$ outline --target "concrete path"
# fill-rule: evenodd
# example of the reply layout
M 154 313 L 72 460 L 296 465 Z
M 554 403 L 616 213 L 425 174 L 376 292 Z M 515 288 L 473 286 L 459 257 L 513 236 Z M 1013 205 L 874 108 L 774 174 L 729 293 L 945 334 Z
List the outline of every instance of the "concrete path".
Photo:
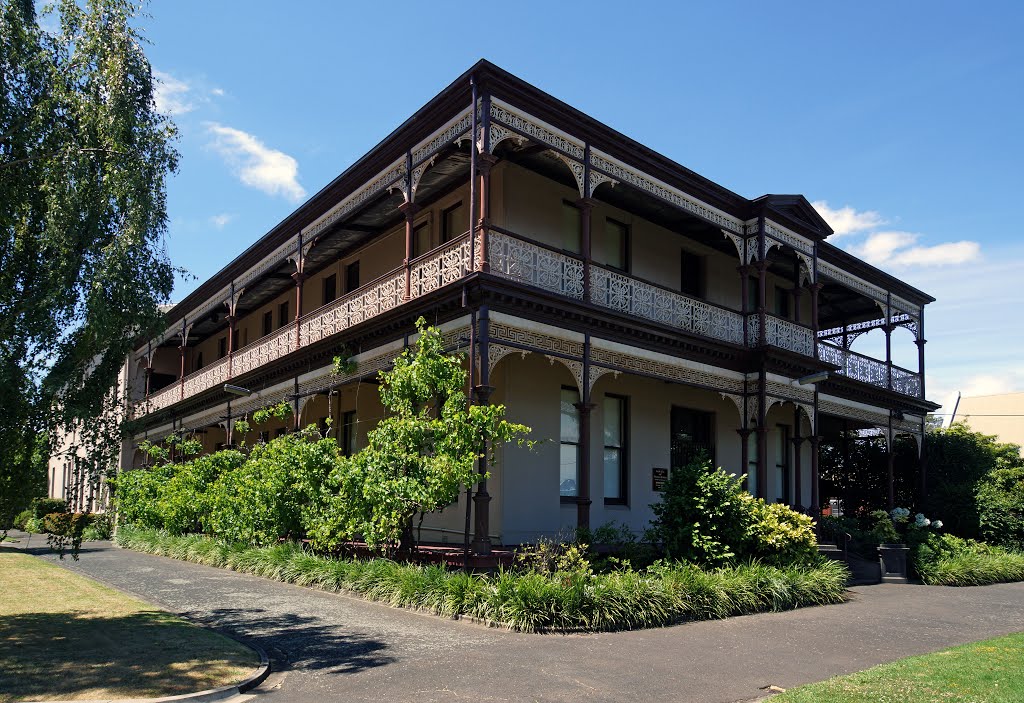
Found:
M 425 615 L 222 570 L 91 543 L 76 563 L 65 558 L 62 565 L 176 612 L 259 643 L 269 653 L 276 672 L 257 691 L 257 700 L 321 703 L 334 700 L 373 701 L 649 701 L 735 702 L 757 699 L 770 683 L 786 688 L 957 644 L 1024 630 L 1024 583 L 961 589 L 907 585 L 881 585 L 855 588 L 847 604 L 639 631 L 585 635 L 524 635 Z

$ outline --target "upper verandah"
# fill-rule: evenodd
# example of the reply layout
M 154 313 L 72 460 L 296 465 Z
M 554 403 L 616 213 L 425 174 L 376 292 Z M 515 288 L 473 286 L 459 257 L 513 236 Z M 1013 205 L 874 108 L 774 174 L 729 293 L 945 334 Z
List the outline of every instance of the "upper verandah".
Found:
M 309 229 L 343 202 L 382 174 L 386 176 L 388 167 L 401 162 L 404 156 L 450 124 L 453 116 L 468 112 L 474 81 L 479 95 L 487 94 L 522 109 L 573 137 L 575 142 L 590 145 L 711 207 L 740 221 L 746 221 L 764 214 L 785 227 L 814 241 L 822 240 L 832 232 L 802 196 L 765 196 L 749 200 L 655 152 L 485 60 L 481 60 L 454 81 L 371 150 L 169 311 L 166 318 L 172 327 L 188 314 L 217 298 L 230 283 L 259 268 L 261 263 L 283 247 L 294 246 L 296 234 Z M 841 257 L 843 263 L 856 262 L 861 274 L 919 305 L 934 301 L 930 296 L 830 246 L 825 246 L 829 254 Z

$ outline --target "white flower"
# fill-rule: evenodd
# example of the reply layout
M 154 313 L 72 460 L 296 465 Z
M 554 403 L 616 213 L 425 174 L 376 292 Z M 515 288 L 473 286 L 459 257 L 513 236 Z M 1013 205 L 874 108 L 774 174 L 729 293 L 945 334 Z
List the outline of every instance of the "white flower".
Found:
M 944 526 L 941 520 L 936 520 L 931 523 L 932 527 L 936 529 L 940 529 Z

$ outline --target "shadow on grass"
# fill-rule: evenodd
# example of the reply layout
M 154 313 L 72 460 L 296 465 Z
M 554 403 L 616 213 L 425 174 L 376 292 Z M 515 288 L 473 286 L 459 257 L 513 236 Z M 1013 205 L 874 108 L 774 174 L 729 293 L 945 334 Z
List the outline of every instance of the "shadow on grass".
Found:
M 246 677 L 259 663 L 253 651 L 218 635 L 189 625 L 166 612 L 145 611 L 122 616 L 104 617 L 79 613 L 33 613 L 0 616 L 0 701 L 37 698 L 43 696 L 60 698 L 92 692 L 94 698 L 103 693 L 118 697 L 134 696 L 175 695 L 233 683 Z
M 317 670 L 332 673 L 352 673 L 393 663 L 394 658 L 384 653 L 388 644 L 377 639 L 344 633 L 343 627 L 322 621 L 318 618 L 291 613 L 283 614 L 273 613 L 257 608 L 221 608 L 208 611 L 182 613 L 191 620 L 260 646 L 269 654 L 274 671 L 287 668 Z

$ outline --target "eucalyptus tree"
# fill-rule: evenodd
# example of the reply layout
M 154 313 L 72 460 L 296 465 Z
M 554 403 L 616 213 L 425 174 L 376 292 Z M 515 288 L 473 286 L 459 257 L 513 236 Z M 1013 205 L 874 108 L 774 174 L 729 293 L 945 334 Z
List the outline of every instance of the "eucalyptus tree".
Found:
M 109 466 L 120 422 L 116 419 L 100 423 L 88 421 L 113 409 L 117 374 L 136 338 L 158 328 L 160 304 L 167 302 L 175 275 L 165 250 L 167 177 L 176 169 L 175 127 L 155 106 L 153 74 L 143 48 L 144 40 L 135 23 L 141 8 L 131 0 L 60 0 L 40 18 L 33 0 L 0 0 L 0 481 L 0 524 L 17 501 L 16 488 L 24 482 L 39 433 L 57 427 L 77 429 L 75 443 L 91 445 L 81 469 L 93 479 Z

